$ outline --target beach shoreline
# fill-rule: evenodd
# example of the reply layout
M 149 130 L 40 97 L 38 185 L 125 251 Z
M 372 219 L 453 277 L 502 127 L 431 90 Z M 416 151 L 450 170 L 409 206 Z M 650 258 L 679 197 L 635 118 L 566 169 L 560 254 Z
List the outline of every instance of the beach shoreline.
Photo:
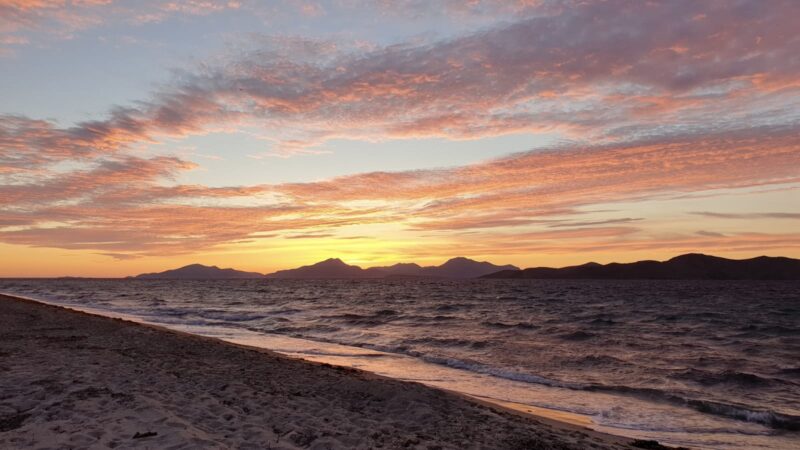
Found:
M 626 448 L 631 439 L 604 434 L 571 424 L 410 382 L 396 380 L 363 371 L 296 359 L 265 350 L 139 323 L 106 317 L 0 294 L 0 377 L 3 394 L 0 405 L 0 447 L 129 447 L 188 448 L 192 447 L 275 448 Z

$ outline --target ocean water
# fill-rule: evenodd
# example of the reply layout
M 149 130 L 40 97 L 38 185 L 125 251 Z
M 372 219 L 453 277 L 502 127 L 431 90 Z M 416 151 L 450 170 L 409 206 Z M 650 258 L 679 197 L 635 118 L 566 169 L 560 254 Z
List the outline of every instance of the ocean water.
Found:
M 264 347 L 302 358 L 362 368 L 389 376 L 416 381 L 539 412 L 550 411 L 602 431 L 699 448 L 800 448 L 800 282 L 483 280 L 473 281 L 365 280 L 353 281 L 243 280 L 204 281 L 40 279 L 0 280 L 0 291 L 54 303 Z

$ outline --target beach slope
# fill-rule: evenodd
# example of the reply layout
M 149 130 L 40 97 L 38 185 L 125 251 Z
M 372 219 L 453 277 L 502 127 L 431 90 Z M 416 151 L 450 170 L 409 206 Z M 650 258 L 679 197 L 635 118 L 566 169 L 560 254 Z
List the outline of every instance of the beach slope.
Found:
M 207 448 L 338 449 L 342 448 L 477 449 L 544 449 L 627 448 L 621 440 L 475 402 L 455 394 L 360 371 L 292 359 L 274 353 L 116 319 L 107 318 L 0 295 L 0 448 Z

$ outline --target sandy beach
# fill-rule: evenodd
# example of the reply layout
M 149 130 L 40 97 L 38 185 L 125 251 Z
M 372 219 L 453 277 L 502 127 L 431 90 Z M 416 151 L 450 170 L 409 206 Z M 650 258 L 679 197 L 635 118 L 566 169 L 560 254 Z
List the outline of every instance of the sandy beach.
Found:
M 279 449 L 400 448 L 423 449 L 466 448 L 501 449 L 540 449 L 629 448 L 627 440 L 547 419 L 517 413 L 423 385 L 384 378 L 366 372 L 294 359 L 266 351 L 126 321 L 103 317 L 0 295 L 0 448 L 268 448 Z

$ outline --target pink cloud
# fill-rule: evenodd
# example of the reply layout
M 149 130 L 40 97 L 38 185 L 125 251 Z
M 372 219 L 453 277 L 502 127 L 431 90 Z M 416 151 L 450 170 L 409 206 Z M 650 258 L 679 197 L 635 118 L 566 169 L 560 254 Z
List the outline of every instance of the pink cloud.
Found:
M 0 116 L 0 241 L 18 244 L 93 250 L 112 255 L 171 254 L 250 240 L 266 235 L 319 236 L 343 226 L 394 223 L 411 230 L 446 231 L 520 228 L 506 239 L 487 240 L 485 246 L 562 239 L 564 243 L 518 245 L 527 250 L 631 248 L 648 245 L 631 222 L 559 222 L 583 206 L 721 189 L 800 182 L 800 130 L 797 118 L 800 35 L 794 22 L 800 11 L 798 2 L 775 1 L 766 9 L 758 2 L 549 2 L 506 6 L 526 12 L 506 23 L 455 38 L 352 50 L 334 42 L 284 37 L 262 38 L 255 48 L 184 74 L 133 107 L 113 107 L 106 117 L 62 127 L 52 122 L 11 115 Z M 343 137 L 370 140 L 436 136 L 451 139 L 471 139 L 513 133 L 558 130 L 574 140 L 558 147 L 525 152 L 478 164 L 434 170 L 362 173 L 313 183 L 219 187 L 179 184 L 180 175 L 194 165 L 170 156 L 145 158 L 135 153 L 140 146 L 241 124 L 261 127 L 262 137 L 275 143 L 275 151 L 282 156 L 323 150 L 325 141 Z M 59 6 L 49 2 L 26 4 L 5 1 L 0 6 L 11 29 L 36 26 L 48 10 Z M 730 236 L 693 236 L 679 240 L 655 239 L 650 245 L 704 245 L 700 238 L 737 247 L 794 242 L 795 237 L 750 235 L 735 244 Z M 206 14 L 221 4 L 199 1 L 159 4 L 156 13 Z M 531 234 L 523 229 L 533 225 L 556 228 Z M 253 207 L 231 206 L 236 199 L 247 199 Z M 88 9 L 115 6 L 81 4 Z
M 278 187 L 283 192 L 298 199 L 334 200 L 437 200 L 427 207 L 428 211 L 455 209 L 482 205 L 538 205 L 537 209 L 552 208 L 560 203 L 573 204 L 657 191 L 669 190 L 676 192 L 797 180 L 799 162 L 797 128 L 782 128 L 732 130 L 717 134 L 700 134 L 692 136 L 660 137 L 634 142 L 593 146 L 574 146 L 522 153 L 482 164 L 449 169 L 408 172 L 378 172 L 343 177 L 320 183 L 291 184 Z
M 800 50 L 800 40 L 791 19 L 800 12 L 797 2 L 774 2 L 769 9 L 752 2 L 630 2 L 622 0 L 598 3 L 533 4 L 536 14 L 469 35 L 431 43 L 393 45 L 361 52 L 342 48 L 331 42 L 283 37 L 256 40 L 256 48 L 239 52 L 229 60 L 213 64 L 177 80 L 136 107 L 111 110 L 110 117 L 50 132 L 83 145 L 109 149 L 161 137 L 200 133 L 213 126 L 235 126 L 240 120 L 262 127 L 264 136 L 275 141 L 278 155 L 307 153 L 333 137 L 372 140 L 432 136 L 456 139 L 470 139 L 520 132 L 560 131 L 576 138 L 619 141 L 686 128 L 686 123 L 703 123 L 705 128 L 721 128 L 745 122 L 772 125 L 795 121 L 788 110 L 800 87 L 795 76 L 800 69 L 794 54 Z M 189 2 L 180 8 L 202 9 L 206 2 Z
M 449 243 L 433 243 L 423 247 L 419 246 L 399 250 L 411 257 L 428 257 L 446 254 L 499 255 L 537 255 L 541 258 L 550 255 L 583 255 L 590 260 L 592 253 L 603 254 L 613 253 L 617 256 L 615 261 L 630 259 L 629 254 L 637 252 L 667 252 L 673 254 L 684 252 L 733 253 L 742 252 L 762 254 L 766 253 L 779 254 L 794 250 L 800 249 L 800 233 L 777 233 L 773 234 L 749 232 L 715 236 L 691 234 L 681 234 L 668 237 L 654 236 L 629 230 L 615 236 L 613 231 L 591 235 L 576 236 L 570 232 L 522 236 L 511 234 L 471 234 L 468 239 L 451 239 Z
M 182 0 L 178 1 L 150 0 L 131 2 L 123 2 L 111 0 L 0 0 L 0 45 L 28 43 L 31 39 L 20 37 L 14 37 L 14 33 L 30 33 L 38 38 L 44 35 L 63 39 L 72 37 L 74 33 L 109 23 L 130 22 L 137 24 L 162 21 L 174 15 L 204 15 L 238 8 L 242 5 L 236 1 L 221 2 L 200 0 Z M 13 38 L 14 42 L 7 42 Z
M 703 134 L 677 140 L 658 139 L 620 145 L 568 148 L 523 153 L 483 163 L 447 169 L 403 172 L 373 172 L 312 183 L 213 188 L 195 185 L 166 184 L 194 165 L 175 158 L 161 157 L 146 159 L 127 157 L 103 160 L 90 169 L 56 174 L 39 174 L 40 181 L 2 186 L 0 192 L 6 212 L 0 216 L 0 223 L 13 228 L 0 231 L 0 240 L 10 243 L 138 254 L 172 254 L 255 239 L 265 234 L 288 233 L 295 236 L 332 235 L 332 230 L 343 226 L 387 223 L 400 224 L 411 230 L 459 230 L 501 228 L 518 243 L 555 239 L 574 240 L 593 238 L 597 249 L 640 230 L 633 218 L 573 221 L 577 208 L 602 203 L 637 200 L 724 188 L 739 188 L 763 184 L 800 182 L 800 144 L 797 129 L 758 129 L 718 134 Z M 217 201 L 239 198 L 253 199 L 266 195 L 252 207 L 222 206 Z M 534 232 L 512 228 L 540 225 L 552 229 Z M 69 224 L 55 227 L 45 224 L 55 222 Z M 359 206 L 358 201 L 368 201 L 369 206 Z

